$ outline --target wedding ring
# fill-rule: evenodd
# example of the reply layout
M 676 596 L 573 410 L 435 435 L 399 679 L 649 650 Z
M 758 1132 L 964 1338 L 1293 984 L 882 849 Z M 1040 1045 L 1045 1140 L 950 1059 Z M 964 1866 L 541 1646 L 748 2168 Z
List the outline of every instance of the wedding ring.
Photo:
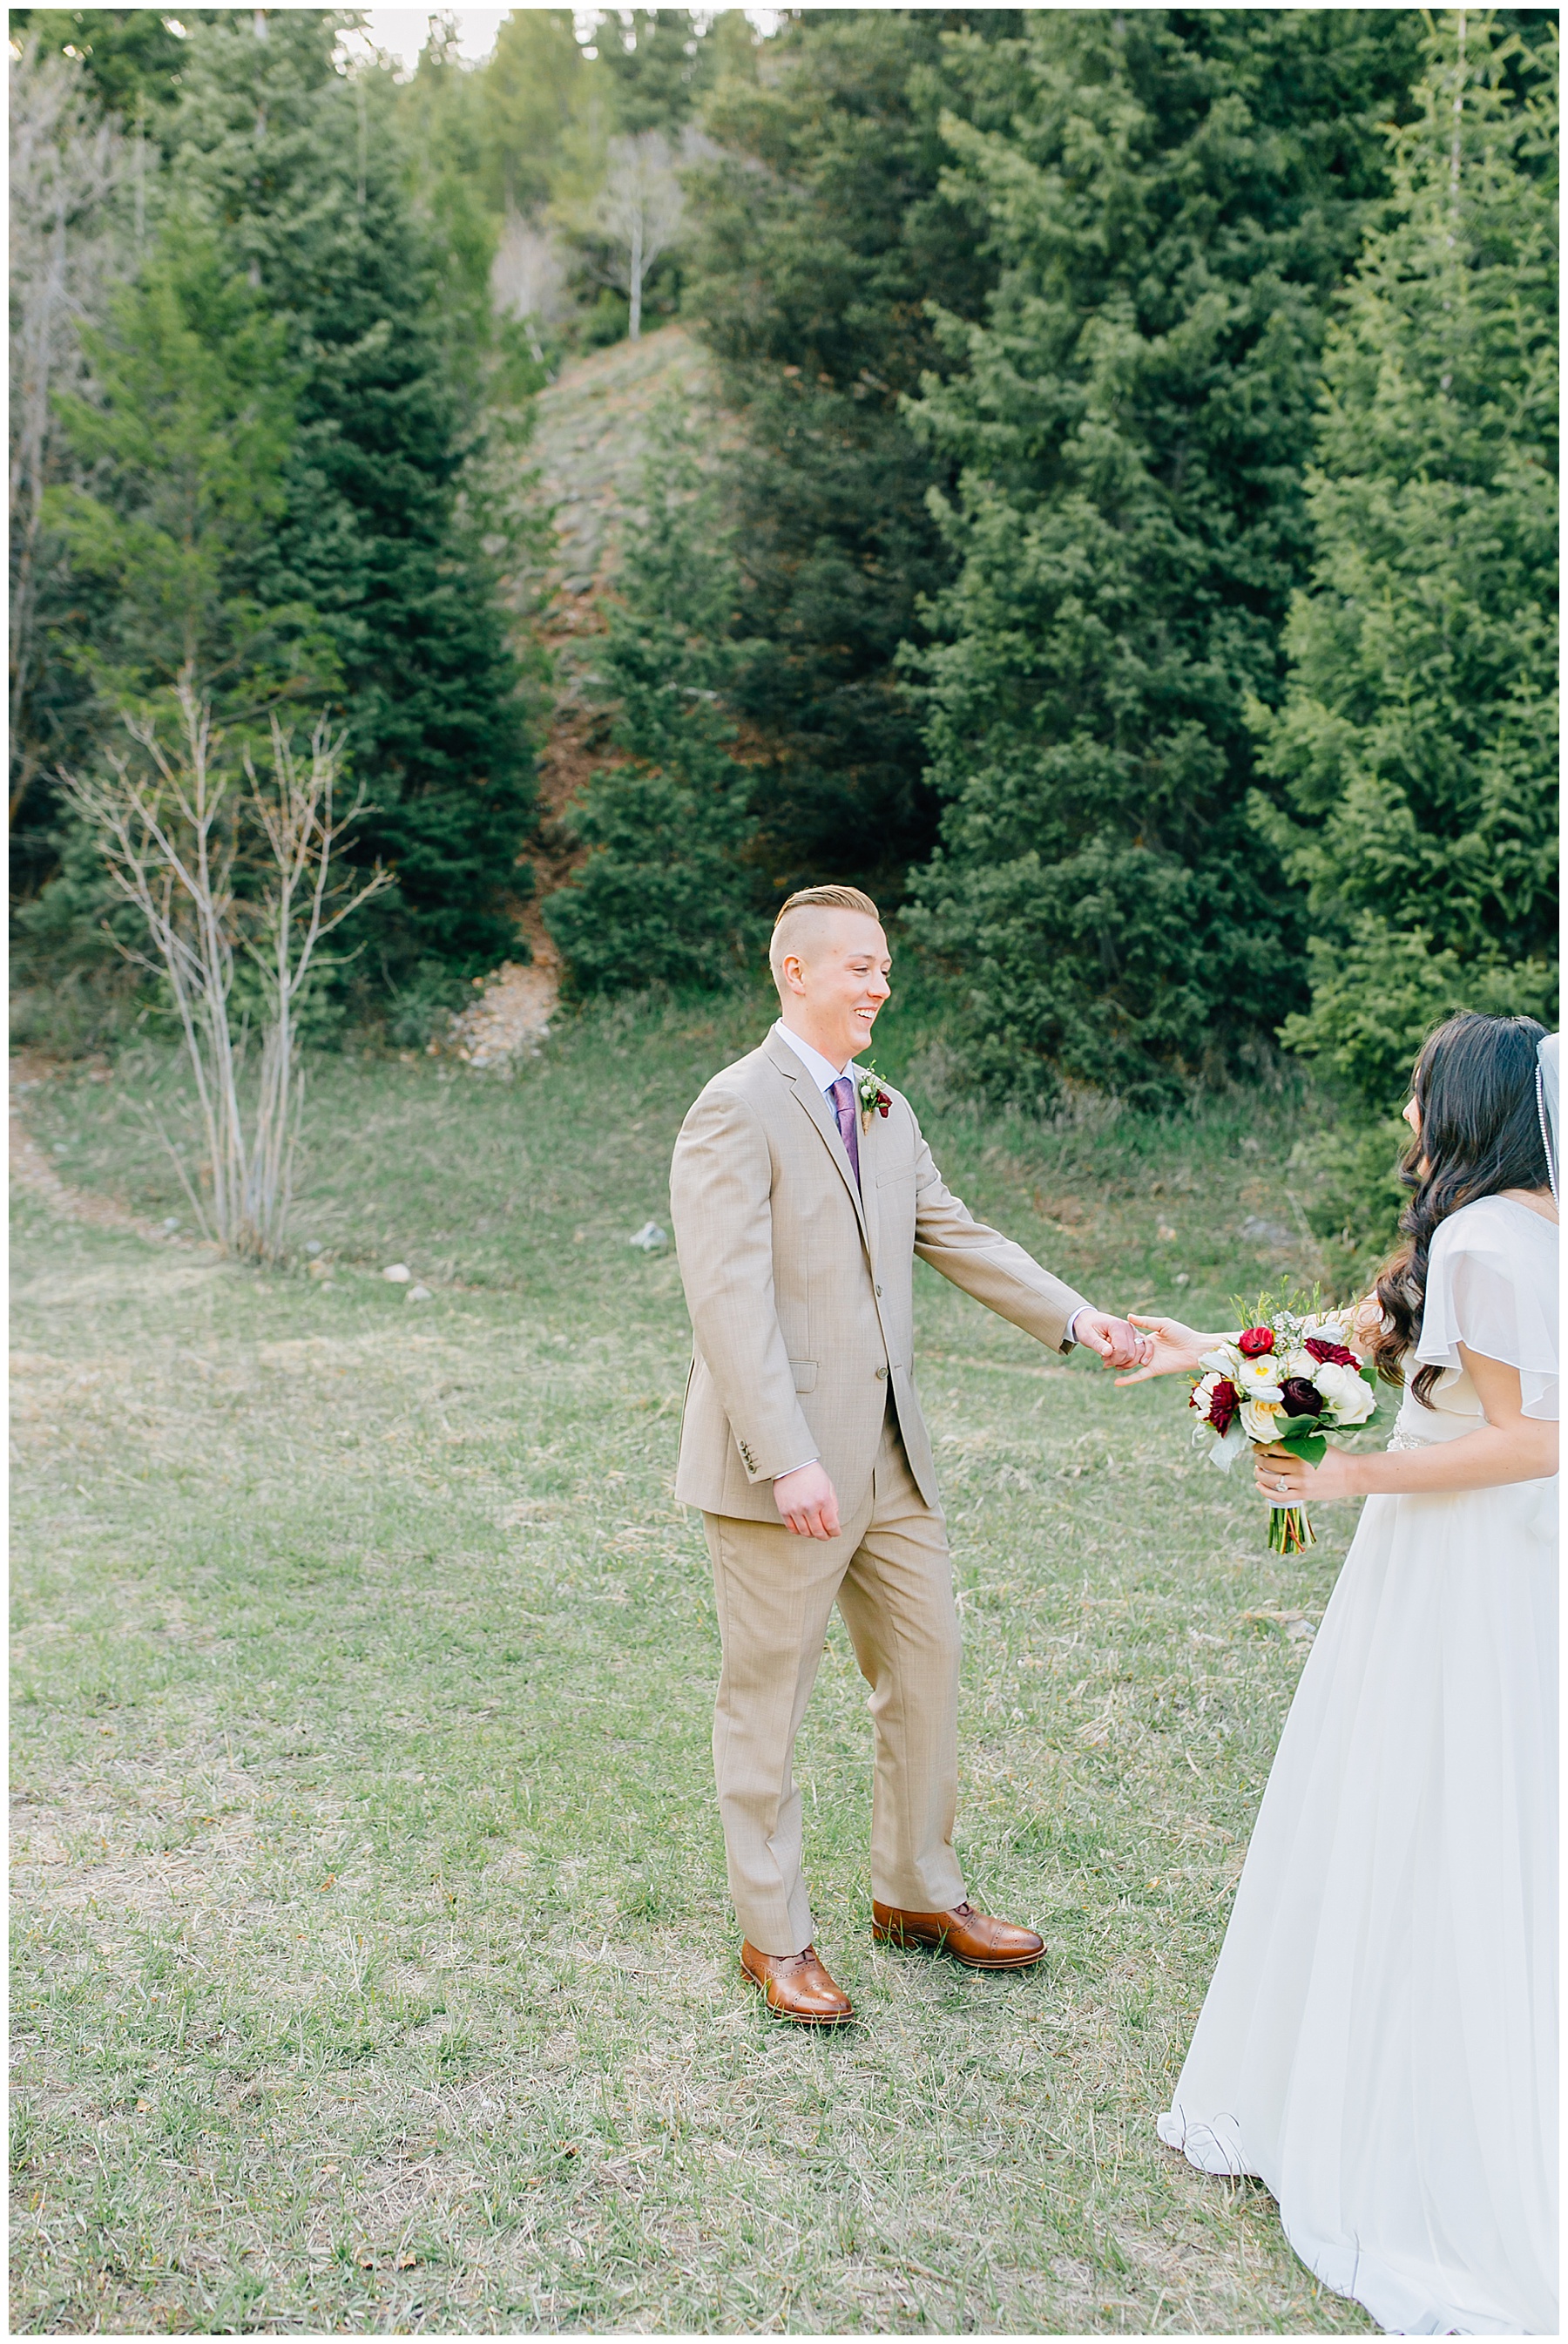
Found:
M 1275 1486 L 1277 1490 L 1283 1491 L 1287 1489 L 1288 1484 L 1284 1478 L 1276 1478 Z

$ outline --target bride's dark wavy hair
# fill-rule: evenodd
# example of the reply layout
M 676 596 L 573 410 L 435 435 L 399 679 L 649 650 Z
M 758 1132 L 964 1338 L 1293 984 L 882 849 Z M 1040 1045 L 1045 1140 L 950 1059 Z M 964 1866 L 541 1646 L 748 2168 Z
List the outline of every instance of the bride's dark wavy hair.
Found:
M 1400 1177 L 1413 1193 L 1399 1221 L 1404 1242 L 1381 1269 L 1374 1288 L 1384 1318 L 1372 1349 L 1379 1374 L 1396 1385 L 1403 1380 L 1402 1359 L 1420 1338 L 1431 1243 L 1441 1223 L 1466 1204 L 1509 1188 L 1544 1189 L 1549 1184 L 1548 1162 L 1537 1105 L 1537 1049 L 1546 1029 L 1530 1017 L 1496 1017 L 1462 1011 L 1431 1034 L 1416 1062 L 1411 1087 L 1420 1114 L 1420 1129 L 1400 1167 Z M 1428 1408 L 1442 1367 L 1423 1364 L 1412 1380 L 1414 1397 Z

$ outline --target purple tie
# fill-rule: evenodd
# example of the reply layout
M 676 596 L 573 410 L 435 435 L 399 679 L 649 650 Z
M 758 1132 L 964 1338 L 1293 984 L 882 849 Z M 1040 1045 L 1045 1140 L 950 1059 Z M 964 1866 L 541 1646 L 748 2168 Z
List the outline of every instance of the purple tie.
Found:
M 828 1094 L 833 1103 L 840 1135 L 849 1157 L 858 1188 L 860 1183 L 857 1123 L 853 1085 L 849 1077 L 842 1076 L 834 1081 Z

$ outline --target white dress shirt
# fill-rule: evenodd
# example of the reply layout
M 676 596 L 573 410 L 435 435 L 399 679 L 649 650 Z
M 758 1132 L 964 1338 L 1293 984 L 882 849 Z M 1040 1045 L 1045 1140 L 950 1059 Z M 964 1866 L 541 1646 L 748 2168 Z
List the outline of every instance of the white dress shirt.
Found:
M 796 1054 L 833 1107 L 829 1095 L 834 1083 L 845 1076 L 854 1082 L 856 1071 L 852 1058 L 838 1068 L 812 1046 L 793 1031 L 780 1019 L 776 1022 L 773 1031 Z M 1068 1344 L 1073 1343 L 1077 1318 L 1081 1313 L 1081 1308 L 1073 1314 L 1067 1331 Z M 815 1457 L 802 1460 L 802 1464 L 816 1462 Z
M 855 1070 L 852 1060 L 847 1060 L 841 1067 L 836 1067 L 812 1046 L 787 1026 L 780 1018 L 772 1029 L 799 1058 L 825 1095 L 829 1092 L 834 1082 L 847 1076 L 853 1084 Z

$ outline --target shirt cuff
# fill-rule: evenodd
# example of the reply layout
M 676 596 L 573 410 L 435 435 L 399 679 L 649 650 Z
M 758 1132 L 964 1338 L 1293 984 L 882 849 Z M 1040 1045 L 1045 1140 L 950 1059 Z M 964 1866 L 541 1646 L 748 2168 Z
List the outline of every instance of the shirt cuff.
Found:
M 1078 1319 L 1091 1306 L 1081 1303 L 1073 1313 L 1068 1324 L 1063 1349 L 1073 1347 L 1076 1341 L 1075 1330 Z
M 806 1465 L 819 1461 L 819 1454 L 814 1453 L 812 1457 L 803 1460 L 796 1468 L 787 1469 L 789 1472 L 803 1470 Z M 786 1478 L 785 1473 L 772 1477 L 775 1481 L 779 1479 Z

